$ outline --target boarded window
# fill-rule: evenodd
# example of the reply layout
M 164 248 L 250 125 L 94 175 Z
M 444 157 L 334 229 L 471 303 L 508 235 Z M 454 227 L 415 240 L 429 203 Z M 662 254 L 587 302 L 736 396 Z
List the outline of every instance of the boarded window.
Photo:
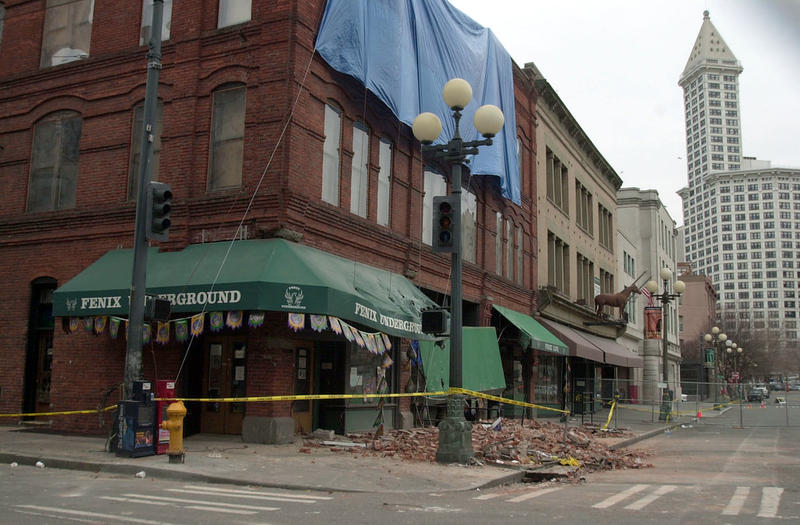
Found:
M 249 21 L 251 18 L 251 0 L 220 0 L 219 5 L 219 9 L 218 28 L 221 28 Z
M 210 168 L 209 189 L 214 190 L 240 187 L 242 177 L 246 89 L 244 86 L 240 86 L 216 91 L 213 97 L 212 138 L 209 164 Z
M 362 124 L 356 123 L 353 128 L 353 153 L 351 175 L 351 194 L 350 211 L 362 217 L 367 217 L 368 195 L 369 190 L 368 183 L 369 143 L 369 130 Z
M 385 226 L 389 226 L 391 203 L 390 205 L 391 189 L 392 163 L 392 144 L 388 141 L 384 139 L 379 142 L 379 168 L 378 183 L 377 206 L 377 221 L 379 225 Z
M 502 276 L 503 264 L 503 230 L 504 220 L 501 212 L 497 211 L 496 214 L 495 241 L 495 273 Z
M 339 206 L 339 176 L 340 154 L 341 122 L 341 116 L 338 110 L 329 105 L 325 105 L 325 119 L 324 126 L 325 138 L 323 148 L 322 193 L 322 200 L 331 204 Z
M 476 263 L 476 237 L 477 215 L 477 202 L 476 195 L 468 191 L 462 191 L 461 196 L 461 211 L 462 259 L 469 262 Z
M 134 110 L 134 118 L 131 139 L 131 153 L 129 171 L 128 198 L 133 200 L 137 199 L 138 177 L 140 166 L 142 139 L 142 130 L 144 114 L 144 105 L 139 105 Z M 157 105 L 153 137 L 153 160 L 151 174 L 151 179 L 155 181 L 159 180 L 158 177 L 160 161 L 163 105 L 159 102 Z
M 89 57 L 92 26 L 94 0 L 48 0 L 45 17 L 41 59 L 41 68 L 54 66 Z
M 443 176 L 433 171 L 426 169 L 424 172 L 424 186 L 423 205 L 422 228 L 422 234 L 423 242 L 429 245 L 432 245 L 433 197 L 438 196 L 446 196 L 447 188 L 446 182 Z
M 76 112 L 57 112 L 37 123 L 34 129 L 34 137 L 28 197 L 28 211 L 35 212 L 75 208 L 78 171 L 79 148 L 82 125 L 82 119 Z
M 139 45 L 147 45 L 150 39 L 153 13 L 153 6 L 154 0 L 143 0 L 141 28 Z M 164 0 L 163 5 L 162 40 L 169 40 L 171 26 L 172 0 Z

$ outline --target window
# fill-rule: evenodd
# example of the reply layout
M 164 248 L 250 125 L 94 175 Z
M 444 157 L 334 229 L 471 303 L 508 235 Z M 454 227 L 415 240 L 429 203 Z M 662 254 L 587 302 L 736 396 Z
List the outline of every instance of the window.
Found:
M 516 231 L 516 283 L 523 286 L 523 238 L 524 240 L 523 230 L 521 226 L 517 226 Z
M 82 118 L 75 112 L 62 111 L 45 118 L 35 125 L 28 197 L 28 211 L 34 212 L 66 209 L 75 207 L 78 170 L 79 148 L 82 126 Z
M 613 250 L 613 222 L 611 212 L 601 205 L 598 205 L 599 217 L 599 240 L 600 244 L 610 250 Z
M 215 190 L 240 187 L 242 178 L 246 89 L 243 85 L 215 91 L 213 95 L 213 103 L 211 145 L 209 159 L 210 172 L 209 181 L 209 190 Z
M 325 137 L 323 147 L 322 186 L 322 200 L 331 204 L 339 206 L 339 175 L 340 153 L 341 119 L 341 115 L 339 111 L 333 107 L 326 104 L 325 109 L 325 116 L 324 129 Z M 430 231 L 428 241 L 430 244 Z
M 5 14 L 5 9 L 4 5 L 0 4 L 0 44 L 2 44 L 2 35 L 4 22 Z
M 475 194 L 465 190 L 461 191 L 461 229 L 462 259 L 466 261 L 474 263 L 476 260 L 476 237 L 477 215 L 477 200 Z
M 362 217 L 367 217 L 368 177 L 369 151 L 369 132 L 364 124 L 356 122 L 353 126 L 353 151 L 351 175 L 351 185 L 350 208 L 351 212 Z
M 379 166 L 378 183 L 377 206 L 377 221 L 379 225 L 388 226 L 390 218 L 391 200 L 392 152 L 392 143 L 386 139 L 382 139 L 379 144 Z
M 594 271 L 592 262 L 582 254 L 578 253 L 576 257 L 577 283 L 577 294 L 576 299 L 584 301 L 584 304 L 591 307 L 593 304 L 594 291 L 593 278 Z
M 558 290 L 565 293 L 569 293 L 569 246 L 551 232 L 548 232 L 548 285 L 553 286 Z
M 566 167 L 561 162 L 548 147 L 546 153 L 547 198 L 556 206 L 561 209 L 568 214 L 567 195 L 568 197 L 568 172 Z
M 221 28 L 249 21 L 251 18 L 251 0 L 220 0 L 219 7 L 218 28 Z
M 592 196 L 587 189 L 580 182 L 576 181 L 575 185 L 576 193 L 576 219 L 577 225 L 583 229 L 592 236 Z
M 505 277 L 512 281 L 514 272 L 513 262 L 514 264 L 513 255 L 513 225 L 511 219 L 506 219 L 505 238 L 506 236 L 505 255 Z
M 93 14 L 94 0 L 48 0 L 45 17 L 41 59 L 40 65 L 42 68 L 54 66 L 89 57 Z
M 128 199 L 136 200 L 137 196 L 138 180 L 138 174 L 140 167 L 142 139 L 142 129 L 144 117 L 144 105 L 139 105 L 134 110 L 133 128 L 131 138 L 131 154 L 129 168 Z M 157 182 L 160 162 L 163 105 L 159 102 L 156 109 L 155 122 L 153 137 L 153 159 L 151 173 L 151 179 Z
M 439 174 L 426 169 L 424 173 L 424 188 L 423 205 L 422 230 L 423 242 L 431 246 L 432 242 L 432 223 L 433 197 L 438 196 L 445 196 L 447 191 L 446 182 L 444 178 Z
M 502 275 L 503 261 L 503 225 L 504 223 L 502 213 L 498 211 L 496 215 L 495 243 L 496 241 L 495 252 L 496 263 L 495 273 L 498 275 Z
M 151 34 L 151 29 L 153 13 L 153 6 L 154 0 L 143 0 L 141 27 L 139 45 L 148 45 Z M 172 0 L 164 0 L 163 5 L 162 36 L 162 41 L 170 39 L 171 16 L 172 10 Z

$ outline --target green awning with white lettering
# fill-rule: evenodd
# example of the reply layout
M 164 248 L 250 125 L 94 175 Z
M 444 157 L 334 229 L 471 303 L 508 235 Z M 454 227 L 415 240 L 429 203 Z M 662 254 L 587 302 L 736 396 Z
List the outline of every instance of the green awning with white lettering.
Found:
M 497 339 L 496 330 L 492 327 L 462 327 L 462 380 L 463 388 L 481 392 L 500 392 L 506 388 L 506 384 Z M 426 341 L 419 342 L 426 382 L 426 392 L 434 392 L 449 389 L 450 338 L 440 342 Z
M 492 305 L 498 312 L 520 330 L 522 337 L 524 347 L 528 347 L 564 356 L 568 355 L 569 351 L 567 345 L 531 316 L 497 305 Z
M 325 314 L 361 324 L 392 335 L 417 339 L 430 338 L 421 332 L 420 310 L 436 305 L 405 277 L 300 244 L 280 239 L 259 239 L 191 245 L 177 252 L 160 252 L 155 248 L 149 248 L 147 270 L 147 293 L 170 299 L 173 312 L 250 310 L 279 311 L 290 313 Z M 54 293 L 54 316 L 81 317 L 105 315 L 128 316 L 133 250 L 111 250 Z

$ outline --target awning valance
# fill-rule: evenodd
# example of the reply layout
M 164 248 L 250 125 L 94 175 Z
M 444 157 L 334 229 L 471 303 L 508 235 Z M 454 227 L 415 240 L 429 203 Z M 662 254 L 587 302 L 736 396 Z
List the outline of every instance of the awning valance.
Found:
M 598 347 L 603 350 L 606 363 L 618 366 L 637 368 L 641 368 L 644 366 L 643 362 L 643 358 L 634 353 L 627 348 L 613 340 L 587 333 L 580 334 Z
M 550 320 L 541 320 L 542 324 L 559 337 L 562 341 L 566 342 L 569 349 L 569 355 L 595 361 L 599 363 L 604 363 L 604 354 L 602 350 L 590 342 L 585 338 L 576 330 L 563 324 Z
M 259 239 L 191 245 L 177 252 L 160 252 L 154 248 L 149 248 L 147 270 L 147 293 L 170 299 L 173 312 L 259 310 L 331 315 L 370 327 L 388 334 L 416 339 L 428 339 L 427 335 L 421 333 L 420 309 L 436 305 L 405 277 L 300 244 L 280 239 Z M 54 316 L 128 315 L 133 255 L 132 250 L 111 250 L 54 293 Z
M 569 354 L 568 346 L 566 345 L 531 316 L 497 305 L 493 305 L 494 309 L 520 330 L 528 339 L 530 347 L 543 351 L 565 356 Z
M 506 387 L 496 332 L 493 327 L 462 327 L 462 378 L 463 388 L 480 392 L 503 391 Z M 438 344 L 431 341 L 420 341 L 419 345 L 426 379 L 426 391 L 431 392 L 447 390 L 449 386 L 450 341 L 449 337 Z

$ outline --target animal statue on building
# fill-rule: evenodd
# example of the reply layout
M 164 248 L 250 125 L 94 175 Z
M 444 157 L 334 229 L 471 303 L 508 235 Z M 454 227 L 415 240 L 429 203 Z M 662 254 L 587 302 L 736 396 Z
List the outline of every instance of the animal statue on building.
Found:
M 619 292 L 614 294 L 604 293 L 597 295 L 594 299 L 596 310 L 596 315 L 600 318 L 603 308 L 606 306 L 615 307 L 619 309 L 620 317 L 624 319 L 624 310 L 629 297 L 633 293 L 640 294 L 641 292 L 638 283 L 639 279 L 646 273 L 644 271 L 634 282 Z

